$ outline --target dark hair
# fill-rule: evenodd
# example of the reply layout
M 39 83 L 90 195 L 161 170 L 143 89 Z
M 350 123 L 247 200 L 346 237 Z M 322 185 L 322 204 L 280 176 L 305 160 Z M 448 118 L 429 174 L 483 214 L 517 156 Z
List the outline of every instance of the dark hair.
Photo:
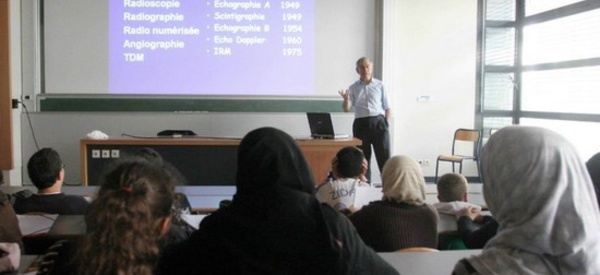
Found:
M 137 152 L 136 156 L 140 157 L 154 164 L 162 167 L 169 175 L 175 185 L 187 185 L 187 181 L 185 177 L 181 173 L 181 172 L 170 163 L 164 160 L 160 153 L 154 149 L 149 147 L 143 147 Z
M 467 187 L 468 183 L 466 179 L 463 175 L 455 173 L 447 173 L 440 178 L 437 183 L 437 189 L 440 201 L 443 202 L 461 201 L 464 195 L 467 191 Z
M 335 164 L 338 175 L 344 178 L 355 178 L 359 176 L 361 172 L 362 165 L 365 158 L 363 152 L 358 148 L 353 146 L 349 146 L 343 148 L 337 152 L 336 157 L 336 163 Z
M 143 147 L 138 151 L 138 155 L 143 158 L 148 160 L 148 161 L 156 163 L 162 163 L 163 161 L 163 159 L 161 155 L 155 149 L 148 147 Z
M 149 147 L 143 147 L 137 152 L 136 156 L 146 160 L 162 168 L 168 175 L 172 185 L 187 185 L 187 180 L 180 171 L 171 164 L 163 159 L 162 155 L 154 149 Z M 174 223 L 180 226 L 185 226 L 186 222 L 182 219 L 181 214 L 191 212 L 191 205 L 186 195 L 181 193 L 175 193 L 174 196 L 175 199 L 173 205 L 173 223 Z M 170 242 L 173 240 L 168 240 L 166 241 Z
M 29 177 L 38 190 L 46 189 L 54 185 L 59 174 L 63 166 L 63 163 L 58 153 L 53 148 L 43 148 L 32 155 L 28 162 L 27 167 Z
M 170 217 L 174 194 L 174 188 L 168 174 L 159 166 L 140 158 L 136 159 L 125 160 L 107 173 L 97 196 L 88 207 L 85 218 L 87 232 L 81 240 L 80 248 L 74 259 L 76 274 L 148 274 L 152 274 L 155 264 L 158 260 L 161 240 L 161 225 L 165 218 Z

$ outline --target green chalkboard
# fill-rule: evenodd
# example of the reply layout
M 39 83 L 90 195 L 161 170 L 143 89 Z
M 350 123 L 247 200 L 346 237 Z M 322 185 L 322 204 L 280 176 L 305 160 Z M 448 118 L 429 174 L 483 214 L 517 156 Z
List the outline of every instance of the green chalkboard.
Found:
M 333 98 L 329 99 L 204 99 L 182 98 L 68 98 L 48 97 L 40 99 L 39 111 L 46 112 L 123 112 L 343 112 L 341 99 Z

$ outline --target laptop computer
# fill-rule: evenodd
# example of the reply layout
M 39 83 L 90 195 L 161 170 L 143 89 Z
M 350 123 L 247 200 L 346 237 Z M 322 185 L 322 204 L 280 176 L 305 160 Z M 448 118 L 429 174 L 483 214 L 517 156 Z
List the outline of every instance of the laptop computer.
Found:
M 322 112 L 308 112 L 307 116 L 312 138 L 319 139 L 345 139 L 351 137 L 346 134 L 335 134 L 334 132 L 333 125 L 330 113 Z

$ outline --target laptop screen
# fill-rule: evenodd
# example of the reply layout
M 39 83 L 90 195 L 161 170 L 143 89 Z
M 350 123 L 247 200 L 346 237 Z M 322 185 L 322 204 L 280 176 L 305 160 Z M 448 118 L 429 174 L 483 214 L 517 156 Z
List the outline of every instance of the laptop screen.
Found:
M 307 115 L 308 120 L 311 133 L 311 137 L 316 138 L 332 139 L 335 138 L 332 121 L 330 113 L 322 112 L 308 112 Z

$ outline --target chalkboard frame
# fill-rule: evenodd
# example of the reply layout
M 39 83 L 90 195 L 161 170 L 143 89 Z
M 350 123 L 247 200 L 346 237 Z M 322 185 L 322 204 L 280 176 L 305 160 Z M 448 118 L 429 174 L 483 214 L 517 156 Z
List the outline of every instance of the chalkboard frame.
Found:
M 302 99 L 292 98 L 270 99 L 248 98 L 227 99 L 221 98 L 149 98 L 145 97 L 109 98 L 88 98 L 66 97 L 39 97 L 39 111 L 44 112 L 183 112 L 264 112 L 343 112 L 341 97 L 329 98 L 310 98 Z

